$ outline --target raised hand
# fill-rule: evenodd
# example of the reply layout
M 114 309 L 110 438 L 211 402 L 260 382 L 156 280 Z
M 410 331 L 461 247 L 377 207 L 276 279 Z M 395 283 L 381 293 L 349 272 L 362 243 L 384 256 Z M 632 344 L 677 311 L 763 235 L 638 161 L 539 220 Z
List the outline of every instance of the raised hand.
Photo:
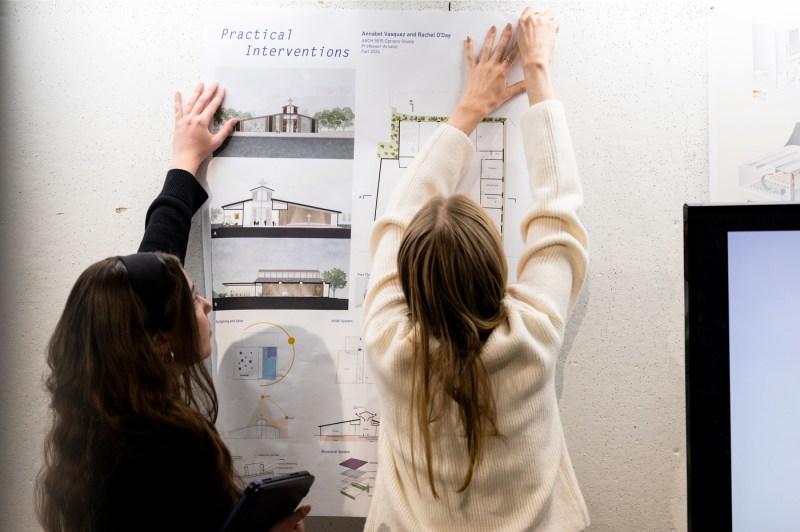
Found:
M 522 68 L 526 83 L 526 88 L 531 105 L 555 97 L 551 81 L 549 67 L 552 57 L 559 25 L 552 12 L 542 13 L 529 6 L 523 12 L 519 19 L 517 33 L 517 45 L 522 62 Z
M 514 96 L 526 90 L 524 80 L 508 86 L 507 78 L 515 59 L 514 50 L 506 56 L 506 50 L 511 39 L 513 29 L 511 24 L 507 24 L 501 33 L 500 38 L 495 48 L 497 29 L 493 26 L 488 32 L 478 58 L 475 58 L 472 39 L 468 37 L 466 41 L 466 57 L 468 72 L 463 96 L 450 118 L 448 123 L 470 135 L 480 121 Z
M 171 167 L 186 170 L 194 175 L 202 162 L 212 154 L 232 131 L 237 121 L 233 119 L 226 122 L 217 133 L 211 133 L 210 127 L 216 111 L 219 107 L 224 97 L 225 92 L 215 81 L 205 91 L 203 84 L 199 84 L 184 107 L 180 92 L 175 93 L 175 128 L 173 136 L 173 154 Z

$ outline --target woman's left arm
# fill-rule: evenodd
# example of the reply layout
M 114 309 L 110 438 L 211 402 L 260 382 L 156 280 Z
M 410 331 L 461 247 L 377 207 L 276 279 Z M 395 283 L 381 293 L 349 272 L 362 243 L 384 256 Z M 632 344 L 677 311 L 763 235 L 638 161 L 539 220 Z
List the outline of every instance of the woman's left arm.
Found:
M 145 222 L 145 232 L 138 251 L 161 251 L 174 254 L 183 262 L 185 258 L 192 217 L 209 196 L 194 177 L 201 163 L 213 153 L 231 133 L 236 123 L 235 119 L 228 120 L 216 134 L 210 131 L 209 126 L 224 97 L 224 89 L 218 87 L 217 83 L 212 83 L 206 90 L 200 83 L 184 107 L 180 92 L 175 93 L 175 130 L 173 136 L 173 154 L 171 168 L 167 174 L 162 191 L 149 207 Z

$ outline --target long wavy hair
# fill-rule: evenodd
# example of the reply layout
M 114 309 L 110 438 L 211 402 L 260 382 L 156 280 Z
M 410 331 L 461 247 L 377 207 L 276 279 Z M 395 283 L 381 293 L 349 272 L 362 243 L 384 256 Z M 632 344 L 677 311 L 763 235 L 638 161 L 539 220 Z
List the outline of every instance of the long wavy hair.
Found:
M 92 531 L 92 517 L 100 498 L 100 486 L 111 465 L 97 456 L 118 456 L 126 434 L 146 434 L 169 428 L 187 429 L 199 439 L 210 442 L 215 451 L 217 481 L 234 503 L 240 492 L 241 484 L 234 471 L 230 454 L 214 426 L 218 410 L 218 400 L 209 372 L 201 357 L 201 342 L 195 314 L 195 299 L 178 259 L 171 255 L 159 254 L 169 291 L 159 332 L 169 336 L 174 360 L 166 360 L 150 330 L 146 307 L 133 289 L 125 265 L 116 257 L 104 259 L 92 265 L 81 274 L 71 291 L 47 349 L 47 361 L 51 372 L 45 385 L 50 394 L 53 425 L 45 440 L 43 465 L 37 480 L 36 506 L 38 518 L 45 531 Z M 171 364 L 179 364 L 186 369 L 178 374 Z
M 411 221 L 401 243 L 397 261 L 402 287 L 415 329 L 414 364 L 412 389 L 412 427 L 416 427 L 422 442 L 428 482 L 434 497 L 438 498 L 434 478 L 430 424 L 442 418 L 447 409 L 456 406 L 464 429 L 469 466 L 458 492 L 466 491 L 481 460 L 487 436 L 498 436 L 496 408 L 488 374 L 481 357 L 481 351 L 490 333 L 506 319 L 507 314 L 502 302 L 506 292 L 507 266 L 499 233 L 485 211 L 466 195 L 455 195 L 447 198 L 435 198 L 424 205 Z M 412 463 L 416 461 L 415 437 L 411 434 Z

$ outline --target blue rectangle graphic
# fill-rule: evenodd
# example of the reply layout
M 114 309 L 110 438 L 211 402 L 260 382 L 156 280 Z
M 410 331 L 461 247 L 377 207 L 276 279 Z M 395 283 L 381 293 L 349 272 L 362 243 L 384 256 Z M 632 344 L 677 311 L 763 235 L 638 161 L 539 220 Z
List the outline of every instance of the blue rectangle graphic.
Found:
M 262 378 L 266 380 L 277 380 L 277 347 L 262 347 Z

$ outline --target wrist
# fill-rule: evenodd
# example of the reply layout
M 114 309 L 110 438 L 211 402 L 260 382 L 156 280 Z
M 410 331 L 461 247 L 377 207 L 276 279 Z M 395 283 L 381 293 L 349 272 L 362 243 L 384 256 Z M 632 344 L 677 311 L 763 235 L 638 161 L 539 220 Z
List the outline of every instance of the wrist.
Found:
M 173 156 L 170 166 L 171 169 L 179 169 L 184 170 L 190 173 L 194 176 L 197 174 L 197 171 L 202 161 L 198 161 L 195 157 L 187 157 Z
M 530 105 L 534 105 L 543 101 L 554 98 L 554 91 L 550 74 L 549 63 L 541 59 L 533 59 L 523 64 L 523 70 L 526 83 L 526 89 Z
M 478 124 L 486 117 L 487 113 L 483 107 L 476 102 L 472 102 L 468 100 L 462 99 L 456 107 L 448 120 L 448 124 L 459 129 L 468 136 L 472 133 Z

